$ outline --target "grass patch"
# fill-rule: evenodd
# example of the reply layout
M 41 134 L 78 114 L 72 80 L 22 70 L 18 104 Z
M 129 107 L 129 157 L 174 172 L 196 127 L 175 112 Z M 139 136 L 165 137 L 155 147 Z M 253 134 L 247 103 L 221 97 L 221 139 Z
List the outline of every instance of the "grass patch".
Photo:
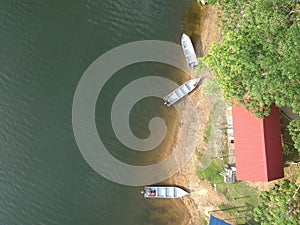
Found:
M 206 219 L 205 218 L 201 218 L 200 220 L 202 225 L 207 225 L 208 223 Z
M 215 78 L 212 78 L 208 79 L 205 86 L 203 87 L 204 93 L 211 94 L 220 94 L 221 92 L 217 82 Z
M 204 150 L 202 148 L 202 151 L 198 151 L 197 147 L 195 151 L 196 152 L 197 158 L 199 161 L 202 159 Z
M 209 181 L 211 185 L 216 184 L 216 192 L 223 193 L 228 200 L 229 204 L 219 206 L 220 210 L 226 212 L 236 219 L 237 224 L 249 224 L 249 223 L 254 225 L 259 224 L 253 220 L 252 210 L 258 203 L 258 197 L 259 193 L 256 189 L 249 186 L 244 182 L 240 181 L 231 184 L 227 183 L 224 183 L 223 177 L 220 174 L 220 172 L 223 172 L 223 162 L 219 159 L 214 159 L 211 163 L 205 170 L 198 169 L 197 174 L 200 180 L 205 180 Z
M 209 119 L 206 126 L 205 133 L 203 139 L 205 143 L 207 143 L 211 140 L 213 133 L 212 135 L 213 125 L 215 128 L 217 120 L 217 119 L 221 112 L 222 114 L 224 106 L 221 100 L 220 100 L 215 103 L 214 102 L 213 108 L 210 113 Z
M 221 170 L 222 172 L 222 168 L 221 164 L 216 162 L 216 160 L 215 160 L 211 162 L 211 163 L 206 169 L 202 170 L 198 169 L 197 174 L 200 180 L 205 180 L 209 181 L 213 186 L 214 183 L 218 183 L 223 182 L 223 178 L 220 174 Z
M 196 59 L 198 60 L 198 64 L 195 69 L 195 73 L 197 74 L 202 73 L 208 70 L 208 69 L 207 65 L 203 62 L 201 58 Z
M 218 211 L 223 211 L 229 214 L 235 219 L 237 224 L 250 224 L 254 225 L 259 224 L 253 220 L 253 208 L 257 206 L 258 202 L 258 197 L 259 193 L 255 188 L 248 186 L 246 182 L 238 181 L 232 184 L 228 183 L 224 183 L 224 178 L 219 174 L 224 171 L 224 165 L 227 165 L 229 161 L 229 147 L 226 140 L 220 147 L 221 155 L 213 157 L 214 158 L 206 169 L 202 170 L 199 167 L 197 170 L 197 174 L 200 180 L 205 180 L 209 182 L 212 186 L 216 183 L 216 191 L 223 194 L 228 200 L 228 204 L 219 206 L 220 210 L 215 210 Z M 210 115 L 205 131 L 203 139 L 208 144 L 211 140 L 215 140 L 214 138 L 216 119 L 214 118 L 218 118 L 218 114 L 223 110 L 224 106 L 220 102 L 216 102 L 213 107 L 211 111 Z M 201 152 L 206 152 L 202 151 L 197 154 L 199 161 L 203 160 L 203 156 Z M 219 159 L 222 155 L 223 160 Z M 288 148 L 287 151 L 291 151 Z M 213 86 L 210 88 L 213 89 Z
M 211 134 L 212 126 L 212 121 L 211 116 L 210 114 L 209 120 L 206 127 L 205 134 L 203 138 L 204 142 L 207 143 L 209 142 Z
M 236 218 L 237 224 L 259 224 L 253 220 L 253 214 L 252 209 L 258 205 L 258 196 L 259 194 L 257 190 L 249 186 L 243 182 L 237 182 L 232 184 L 221 183 L 217 185 L 217 191 L 223 192 L 228 200 L 229 200 L 229 204 L 225 205 L 224 204 L 219 206 L 221 210 L 227 212 L 232 216 Z M 226 190 L 226 194 L 225 191 L 223 191 Z

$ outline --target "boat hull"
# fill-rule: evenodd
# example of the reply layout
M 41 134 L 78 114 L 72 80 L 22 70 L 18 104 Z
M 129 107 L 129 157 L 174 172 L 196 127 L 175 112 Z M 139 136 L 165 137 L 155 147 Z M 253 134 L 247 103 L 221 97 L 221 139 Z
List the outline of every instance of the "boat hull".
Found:
M 181 44 L 186 60 L 188 65 L 192 68 L 198 65 L 198 62 L 195 51 L 190 38 L 185 34 L 183 34 L 181 40 Z
M 179 198 L 189 194 L 189 193 L 181 188 L 172 186 L 168 187 L 156 186 L 147 186 L 143 189 L 145 190 L 142 192 L 145 198 Z
M 165 105 L 170 106 L 177 102 L 184 97 L 194 90 L 199 84 L 200 80 L 200 78 L 196 78 L 188 81 L 182 85 L 177 88 L 177 89 L 170 93 L 166 96 L 163 99 Z

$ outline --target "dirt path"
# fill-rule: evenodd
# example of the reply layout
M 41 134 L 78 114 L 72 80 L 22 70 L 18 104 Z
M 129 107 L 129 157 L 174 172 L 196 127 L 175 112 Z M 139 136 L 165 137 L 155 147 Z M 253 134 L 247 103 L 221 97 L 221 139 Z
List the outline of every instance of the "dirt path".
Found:
M 224 195 L 214 191 L 212 186 L 207 181 L 200 181 L 196 173 L 196 171 L 199 166 L 199 160 L 195 151 L 195 153 L 189 163 L 174 176 L 171 182 L 179 186 L 185 187 L 190 190 L 191 194 L 189 196 L 182 199 L 190 214 L 189 220 L 184 222 L 185 225 L 201 225 L 203 217 L 208 221 L 210 211 L 217 210 L 219 205 L 228 203 L 228 202 Z M 191 36 L 200 37 L 198 40 L 194 41 L 197 52 L 200 56 L 206 55 L 213 41 L 219 42 L 221 30 L 216 23 L 217 17 L 217 13 L 216 9 L 209 6 L 205 6 L 199 23 L 193 27 L 193 30 L 189 32 Z M 208 121 L 210 113 L 210 106 L 208 101 L 200 87 L 190 95 L 196 103 L 200 120 L 198 125 L 202 127 L 199 134 L 199 142 L 197 146 L 198 151 L 200 151 L 207 148 L 206 144 L 203 140 L 206 125 Z M 207 77 L 212 76 L 208 70 L 204 74 L 198 75 Z M 224 213 L 224 218 L 229 216 Z
M 195 153 L 189 163 L 182 169 L 171 179 L 171 183 L 180 186 L 184 187 L 190 190 L 191 194 L 183 198 L 182 200 L 190 215 L 190 216 L 186 218 L 182 225 L 202 225 L 203 218 L 208 221 L 210 212 L 216 210 L 218 213 L 218 217 L 223 219 L 232 217 L 231 216 L 219 210 L 219 206 L 222 204 L 228 205 L 228 201 L 223 194 L 215 192 L 210 184 L 205 181 L 200 181 L 196 173 L 197 168 L 200 166 L 200 163 L 196 153 Z M 208 53 L 212 43 L 221 41 L 221 30 L 217 23 L 218 18 L 217 13 L 217 7 L 215 8 L 209 6 L 205 6 L 204 10 L 200 9 L 202 14 L 195 23 L 188 24 L 186 33 L 190 36 L 199 57 L 203 56 Z M 202 128 L 207 124 L 211 109 L 211 105 L 207 98 L 203 93 L 201 87 L 191 94 L 191 96 L 197 104 L 197 109 L 200 119 L 199 126 L 202 126 L 199 134 L 199 142 L 197 146 L 198 151 L 202 152 L 208 148 L 202 137 L 204 136 L 205 128 Z M 270 190 L 278 181 L 266 182 L 243 182 L 247 185 L 259 191 L 266 190 Z M 299 165 L 293 165 L 285 168 L 285 177 L 288 178 L 295 175 L 295 171 L 299 169 Z M 204 76 L 209 77 L 213 75 L 208 71 L 206 71 L 202 74 L 197 76 L 202 77 Z M 180 141 L 180 136 L 177 140 Z M 300 183 L 299 178 L 297 183 Z M 229 221 L 233 224 L 235 222 Z
M 220 42 L 221 40 L 221 29 L 217 24 L 218 17 L 217 12 L 217 7 L 214 8 L 209 6 L 205 6 L 206 8 L 204 11 L 203 16 L 203 20 L 201 28 L 199 32 L 200 32 L 201 42 L 201 48 L 204 55 L 207 54 L 213 42 Z
M 191 193 L 190 195 L 182 199 L 190 214 L 189 220 L 184 222 L 184 225 L 202 225 L 202 220 L 204 217 L 208 221 L 210 211 L 217 210 L 219 205 L 228 203 L 228 202 L 224 195 L 214 191 L 212 186 L 208 182 L 199 180 L 196 171 L 200 164 L 197 154 L 196 151 L 188 164 L 183 168 L 173 177 L 172 182 L 178 186 L 186 187 Z M 199 123 L 202 129 L 200 129 L 199 140 L 197 147 L 198 151 L 201 151 L 207 148 L 207 144 L 203 140 L 205 129 L 210 113 L 210 109 L 209 104 L 200 87 L 196 92 L 192 93 L 192 97 L 197 103 L 197 111 L 198 111 L 200 120 Z M 230 217 L 224 213 L 224 217 Z

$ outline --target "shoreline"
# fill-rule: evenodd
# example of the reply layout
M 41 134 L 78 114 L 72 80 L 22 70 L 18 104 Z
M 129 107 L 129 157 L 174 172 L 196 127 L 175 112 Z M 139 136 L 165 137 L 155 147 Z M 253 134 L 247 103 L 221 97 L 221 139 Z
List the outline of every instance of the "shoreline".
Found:
M 232 197 L 228 198 L 227 192 L 234 193 L 235 189 L 221 190 L 215 191 L 211 184 L 207 181 L 200 180 L 197 174 L 197 170 L 203 161 L 197 157 L 207 150 L 207 145 L 203 139 L 207 124 L 213 108 L 209 102 L 210 99 L 209 94 L 204 94 L 201 89 L 202 84 L 206 82 L 207 79 L 202 79 L 202 83 L 190 96 L 197 105 L 197 110 L 200 119 L 199 123 L 200 129 L 199 134 L 196 134 L 198 139 L 197 148 L 189 162 L 169 180 L 171 185 L 175 185 L 186 189 L 190 191 L 190 195 L 184 197 L 174 203 L 177 207 L 185 207 L 184 209 L 188 214 L 176 224 L 187 225 L 195 225 L 208 224 L 210 213 L 226 221 L 230 220 L 230 224 L 237 224 L 240 216 L 239 211 L 235 211 L 234 215 L 239 215 L 236 217 L 230 214 L 227 207 L 224 209 L 224 206 L 232 205 L 239 208 L 241 202 L 232 203 L 241 197 Z M 209 4 L 201 8 L 199 5 L 194 7 L 189 11 L 192 15 L 198 11 L 201 16 L 192 16 L 188 15 L 190 20 L 183 32 L 188 35 L 192 41 L 198 57 L 202 57 L 207 54 L 213 42 L 221 43 L 221 28 L 217 26 L 218 15 L 218 6 L 211 7 Z M 260 191 L 270 191 L 279 180 L 276 180 L 268 183 L 244 181 L 243 184 L 249 187 L 244 190 L 251 190 L 251 188 Z M 284 168 L 285 172 L 285 178 L 294 177 L 293 167 L 289 166 Z M 212 73 L 207 70 L 199 74 L 195 75 L 207 78 L 214 77 Z M 173 149 L 183 141 L 178 131 L 174 142 Z M 248 202 L 242 202 L 246 205 L 253 205 L 250 201 L 254 202 L 257 197 L 254 193 Z M 221 206 L 223 210 L 219 210 Z M 299 181 L 299 176 L 297 180 Z
M 219 205 L 227 202 L 227 199 L 213 190 L 212 186 L 207 182 L 199 179 L 196 173 L 197 168 L 199 165 L 199 160 L 196 152 L 195 152 L 187 165 L 186 165 L 170 179 L 170 183 L 190 190 L 191 194 L 181 199 L 182 203 L 189 213 L 189 218 L 185 218 L 185 221 L 182 221 L 182 225 L 201 225 L 204 219 L 207 221 L 209 217 L 209 212 L 213 210 L 217 210 Z M 194 46 L 199 57 L 200 56 L 206 55 L 213 41 L 220 41 L 221 28 L 216 25 L 217 15 L 217 9 L 210 7 L 212 6 L 206 5 L 201 11 L 200 21 L 197 21 L 196 26 L 191 26 L 190 29 L 186 33 L 191 37 L 201 37 L 197 40 L 195 40 Z M 198 151 L 206 148 L 206 144 L 203 139 L 205 128 L 209 118 L 210 112 L 209 105 L 205 96 L 200 87 L 190 94 L 197 106 L 197 111 L 199 114 L 200 122 L 199 126 L 202 126 L 198 135 L 199 139 L 197 146 Z M 173 150 L 182 139 L 178 130 L 177 133 L 175 142 L 172 146 Z M 205 72 L 202 76 L 213 76 L 209 72 Z

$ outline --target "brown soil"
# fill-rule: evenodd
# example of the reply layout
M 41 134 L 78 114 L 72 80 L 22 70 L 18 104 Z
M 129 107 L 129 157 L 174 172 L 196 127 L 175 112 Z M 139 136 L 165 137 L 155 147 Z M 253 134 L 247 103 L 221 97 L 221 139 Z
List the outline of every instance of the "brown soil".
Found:
M 218 25 L 217 23 L 218 17 L 217 12 L 218 14 L 217 8 L 215 7 L 206 6 L 205 10 L 203 10 L 201 27 L 199 31 L 200 33 L 201 43 L 201 47 L 203 55 L 207 54 L 213 42 L 220 42 L 221 40 L 221 29 Z
M 181 199 L 187 208 L 190 215 L 182 224 L 189 225 L 201 225 L 202 218 L 209 219 L 210 211 L 217 210 L 219 209 L 219 205 L 228 203 L 228 202 L 224 195 L 214 191 L 212 186 L 206 181 L 200 181 L 197 175 L 196 171 L 199 166 L 199 160 L 195 152 L 189 163 L 176 174 L 170 182 L 179 186 L 187 188 L 192 194 Z M 200 119 L 199 124 L 203 126 L 198 135 L 199 141 L 197 149 L 206 149 L 206 144 L 203 140 L 204 133 L 206 124 L 207 124 L 210 112 L 210 107 L 200 87 L 197 91 L 193 92 L 191 96 L 197 103 L 197 107 Z M 223 213 L 224 218 L 231 217 Z M 222 217 L 222 212 L 217 216 Z
M 195 152 L 189 163 L 176 174 L 174 176 L 169 182 L 178 186 L 184 187 L 192 193 L 181 200 L 187 209 L 190 215 L 182 219 L 184 225 L 201 225 L 204 217 L 208 222 L 211 211 L 218 211 L 218 216 L 220 219 L 230 218 L 231 216 L 219 210 L 219 206 L 222 204 L 228 204 L 228 201 L 223 194 L 215 192 L 212 187 L 208 182 L 199 180 L 196 171 L 200 164 L 196 152 Z M 192 24 L 187 24 L 185 33 L 190 36 L 195 47 L 197 55 L 201 57 L 207 54 L 213 42 L 221 42 L 221 29 L 217 24 L 218 17 L 217 12 L 217 7 L 212 7 L 208 5 L 202 8 L 194 9 L 192 10 L 201 10 L 201 18 L 198 18 L 198 21 Z M 210 105 L 200 87 L 196 91 L 191 94 L 191 96 L 197 104 L 197 107 L 200 119 L 199 124 L 201 126 L 206 126 L 210 113 Z M 258 191 L 269 190 L 280 181 L 267 182 L 244 182 L 248 185 L 257 189 Z M 295 177 L 295 170 L 299 169 L 299 165 L 292 165 L 285 168 L 285 178 Z M 202 128 L 199 134 L 199 142 L 197 148 L 198 150 L 206 149 L 206 144 L 203 139 L 205 128 Z M 198 76 L 207 77 L 214 76 L 208 71 Z M 181 207 L 180 201 L 174 205 Z M 296 183 L 300 183 L 300 178 L 298 178 Z M 177 142 L 180 141 L 180 137 L 178 137 Z M 235 222 L 230 221 L 232 225 Z
M 202 219 L 205 218 L 208 222 L 210 211 L 217 210 L 219 205 L 228 203 L 228 201 L 223 194 L 218 193 L 214 191 L 212 186 L 208 182 L 199 180 L 196 171 L 199 166 L 199 161 L 195 152 L 190 162 L 173 177 L 170 182 L 176 184 L 176 186 L 181 186 L 190 190 L 191 194 L 188 196 L 181 199 L 191 215 L 182 223 L 186 225 L 202 225 Z M 197 53 L 201 56 L 207 53 L 213 41 L 219 42 L 220 40 L 221 29 L 218 27 L 216 22 L 217 18 L 217 10 L 209 6 L 205 6 L 202 10 L 201 18 L 197 25 L 193 27 L 193 31 L 187 32 L 190 33 L 191 37 L 201 37 L 197 40 L 192 40 L 196 45 Z M 209 118 L 210 112 L 209 102 L 207 100 L 200 87 L 190 95 L 195 100 L 200 118 L 199 125 L 203 126 L 198 135 L 199 141 L 197 149 L 206 149 L 206 144 L 203 139 L 205 128 Z M 220 212 L 217 216 L 227 218 L 231 217 L 225 213 Z M 208 71 L 198 76 L 213 76 Z M 180 142 L 180 137 L 176 140 Z
M 200 164 L 196 151 L 189 163 L 176 174 L 174 176 L 170 181 L 171 184 L 183 187 L 189 190 L 191 194 L 182 198 L 182 202 L 177 201 L 174 205 L 181 209 L 183 203 L 187 209 L 187 211 L 190 215 L 185 215 L 182 219 L 184 225 L 202 225 L 202 218 L 209 220 L 210 211 L 218 211 L 218 215 L 220 219 L 230 218 L 231 216 L 219 210 L 219 206 L 222 204 L 228 205 L 228 201 L 223 194 L 215 192 L 212 187 L 208 182 L 199 180 L 196 171 Z M 199 18 L 193 23 L 186 25 L 186 31 L 184 32 L 190 36 L 195 47 L 197 55 L 201 57 L 207 54 L 213 42 L 221 42 L 221 28 L 217 25 L 218 15 L 217 7 L 212 7 L 208 5 L 204 7 L 194 6 L 192 10 L 201 10 L 201 17 Z M 205 127 L 200 129 L 200 133 L 198 134 L 199 140 L 197 151 L 201 151 L 207 148 L 206 144 L 203 140 L 206 125 L 208 121 L 211 109 L 209 102 L 200 87 L 196 91 L 191 94 L 191 96 L 197 104 L 198 111 L 200 120 L 199 125 Z M 244 182 L 249 186 L 253 187 L 259 191 L 270 190 L 279 180 L 275 181 L 269 182 Z M 285 168 L 285 178 L 295 177 L 295 171 L 299 170 L 299 164 L 294 164 Z M 205 73 L 197 76 L 207 77 L 214 76 L 207 70 Z M 300 174 L 297 180 L 297 183 L 300 183 Z M 177 139 L 176 143 L 181 140 L 179 135 Z M 231 225 L 235 223 L 230 220 Z

